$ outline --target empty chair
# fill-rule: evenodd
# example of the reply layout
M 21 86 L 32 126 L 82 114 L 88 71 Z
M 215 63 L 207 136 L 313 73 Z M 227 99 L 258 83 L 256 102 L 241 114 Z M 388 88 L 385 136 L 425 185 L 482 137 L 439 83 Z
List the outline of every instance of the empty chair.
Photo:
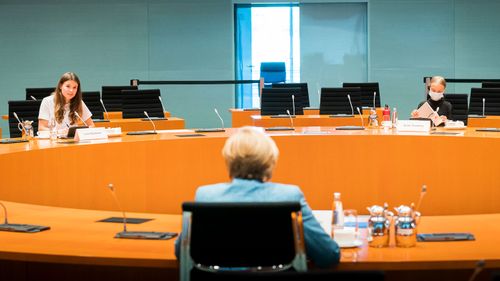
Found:
M 468 110 L 468 94 L 463 94 L 445 93 L 444 97 L 445 99 L 446 100 L 452 104 L 452 110 L 451 114 L 453 120 L 458 120 L 464 122 L 464 124 L 467 124 Z
M 151 118 L 164 118 L 164 113 L 162 105 L 159 98 L 161 94 L 159 89 L 153 89 L 149 90 L 124 90 L 123 93 L 123 107 L 122 105 L 123 118 L 145 118 L 144 110 L 146 111 Z
M 110 111 L 122 111 L 122 91 L 125 90 L 138 90 L 137 86 L 102 86 L 102 90 L 101 90 L 103 102 L 105 105 L 107 110 Z
M 182 204 L 183 214 L 183 233 L 181 242 L 180 260 L 181 280 L 194 280 L 196 276 L 200 276 L 199 280 L 205 280 L 210 273 L 218 271 L 216 266 L 221 270 L 249 270 L 261 267 L 263 271 L 281 271 L 291 269 L 304 272 L 307 268 L 301 214 L 301 207 L 299 202 L 285 202 L 261 203 L 257 202 L 231 203 L 186 202 Z
M 50 95 L 54 92 L 55 92 L 55 87 L 50 87 L 52 88 L 26 88 L 26 100 L 33 100 L 34 97 L 37 100 L 41 100 L 46 97 Z
M 287 110 L 289 110 L 290 114 L 303 115 L 303 107 L 300 93 L 301 89 L 299 88 L 262 88 L 261 105 L 261 115 L 287 115 Z M 295 99 L 295 113 L 293 109 L 293 105 L 292 94 Z
M 500 88 L 472 88 L 469 103 L 469 114 L 479 115 L 483 115 L 483 98 L 485 101 L 485 115 L 500 115 Z
M 95 122 L 95 119 L 104 119 L 104 113 L 103 115 L 104 110 L 102 106 L 100 101 L 101 97 L 99 91 L 88 91 L 86 92 L 82 92 L 82 99 L 92 114 L 92 118 Z
M 341 114 L 357 114 L 357 107 L 361 108 L 361 97 L 360 88 L 356 87 L 351 88 L 321 88 L 320 114 L 328 114 L 332 115 Z M 348 94 L 349 95 L 352 103 L 352 108 L 349 102 Z
M 32 123 L 34 135 L 38 130 L 38 118 L 40 107 L 42 100 L 25 100 L 21 101 L 8 101 L 9 113 L 9 129 L 11 138 L 20 137 L 22 136 L 22 132 L 18 128 L 18 122 L 12 113 L 16 112 L 21 121 L 35 121 Z
M 482 84 L 482 88 L 500 88 L 500 82 L 483 82 Z
M 264 79 L 264 83 L 282 83 L 286 81 L 286 66 L 284 62 L 262 62 L 260 68 L 260 77 Z
M 278 84 L 274 83 L 276 84 L 272 84 L 272 88 L 300 88 L 300 98 L 302 102 L 303 107 L 309 107 L 310 105 L 309 99 L 308 84 L 306 83 L 284 83 Z
M 364 107 L 368 107 L 372 108 L 374 107 L 374 103 L 373 99 L 374 97 L 374 93 L 376 93 L 375 98 L 375 107 L 381 107 L 380 91 L 378 82 L 368 82 L 364 83 L 343 83 L 343 87 L 346 88 L 358 87 L 360 88 L 361 98 L 361 105 Z

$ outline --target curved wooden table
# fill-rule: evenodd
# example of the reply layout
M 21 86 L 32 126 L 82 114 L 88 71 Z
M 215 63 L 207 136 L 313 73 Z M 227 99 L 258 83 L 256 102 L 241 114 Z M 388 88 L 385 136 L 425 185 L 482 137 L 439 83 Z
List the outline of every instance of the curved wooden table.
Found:
M 462 135 L 406 135 L 378 130 L 352 131 L 336 131 L 332 128 L 315 128 L 300 128 L 295 132 L 275 132 L 271 134 L 280 149 L 280 157 L 273 177 L 273 181 L 300 185 L 312 209 L 330 209 L 334 192 L 341 192 L 345 208 L 353 208 L 363 213 L 367 206 L 388 202 L 391 207 L 417 202 L 422 184 L 429 186 L 421 210 L 424 215 L 445 215 L 491 213 L 500 213 L 500 134 L 492 132 L 461 131 Z M 229 180 L 221 151 L 227 136 L 233 132 L 231 128 L 225 133 L 209 133 L 196 137 L 179 137 L 178 135 L 193 134 L 190 130 L 164 131 L 157 135 L 141 136 L 123 136 L 102 141 L 74 144 L 64 144 L 52 143 L 48 140 L 35 140 L 28 143 L 13 144 L 0 146 L 0 160 L 1 178 L 0 199 L 41 205 L 102 210 L 117 210 L 106 186 L 113 182 L 123 206 L 127 211 L 175 214 L 180 214 L 182 201 L 191 201 L 198 186 Z

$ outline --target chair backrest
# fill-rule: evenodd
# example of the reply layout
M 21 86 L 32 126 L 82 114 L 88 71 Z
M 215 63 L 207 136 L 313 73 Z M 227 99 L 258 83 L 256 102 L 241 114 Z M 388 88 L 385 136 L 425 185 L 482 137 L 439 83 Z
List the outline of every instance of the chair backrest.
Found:
M 103 114 L 104 110 L 100 102 L 101 96 L 99 91 L 85 91 L 87 92 L 82 92 L 82 99 L 91 112 L 92 114 L 92 118 L 95 119 L 103 119 Z
M 272 270 L 273 266 L 283 265 L 282 269 L 294 267 L 300 271 L 307 270 L 302 226 L 301 207 L 299 202 L 275 202 L 271 203 L 251 202 L 238 203 L 222 202 L 215 203 L 193 202 L 186 202 L 182 204 L 183 214 L 183 231 L 181 245 L 181 280 L 187 280 L 193 267 L 199 270 L 210 271 L 216 271 L 212 266 L 217 266 L 221 269 L 247 269 L 260 267 L 264 270 Z
M 357 113 L 356 107 L 359 107 L 361 111 L 361 95 L 359 87 L 354 87 L 350 88 L 321 88 L 320 114 L 351 114 L 353 111 L 356 115 Z M 348 95 L 350 96 L 352 104 L 352 108 L 349 102 Z
M 20 137 L 22 136 L 22 132 L 18 128 L 18 120 L 14 117 L 13 112 L 15 112 L 22 121 L 33 121 L 32 125 L 35 135 L 38 130 L 38 118 L 40 107 L 42 100 L 24 100 L 20 101 L 8 101 L 9 113 L 9 129 L 11 138 Z
M 500 115 L 500 88 L 471 88 L 471 93 L 469 103 L 469 114 L 476 114 L 481 115 L 483 112 L 482 107 L 483 109 L 483 97 L 485 100 L 485 115 Z
M 264 78 L 264 83 L 276 83 L 285 82 L 286 80 L 286 67 L 285 62 L 262 62 L 260 68 L 260 77 Z
M 146 111 L 150 117 L 164 117 L 163 107 L 162 106 L 159 98 L 161 94 L 159 89 L 153 89 L 149 90 L 123 90 L 123 118 L 145 118 L 144 111 Z
M 452 105 L 452 119 L 462 121 L 466 124 L 467 124 L 468 111 L 468 94 L 445 93 L 445 100 L 451 103 Z
M 300 95 L 302 102 L 303 107 L 309 107 L 310 105 L 309 99 L 308 84 L 306 83 L 280 83 L 276 84 L 272 84 L 272 88 L 300 88 Z
M 343 87 L 346 88 L 358 87 L 360 88 L 361 98 L 361 105 L 364 107 L 368 107 L 373 108 L 373 104 L 374 92 L 376 93 L 375 98 L 375 107 L 381 107 L 381 98 L 380 94 L 379 83 L 377 82 L 367 82 L 365 83 L 343 83 Z
M 303 106 L 300 93 L 301 89 L 299 88 L 262 88 L 261 105 L 261 115 L 286 115 L 288 110 L 293 116 L 293 106 L 292 95 L 294 96 L 295 104 L 295 115 L 303 115 Z
M 500 82 L 483 82 L 482 84 L 482 88 L 500 88 Z
M 138 90 L 137 86 L 102 86 L 101 92 L 102 94 L 103 103 L 104 103 L 108 112 L 111 111 L 115 112 L 116 111 L 122 111 L 122 91 L 125 90 Z
M 26 95 L 25 99 L 28 100 L 32 100 L 32 96 L 33 97 L 37 100 L 41 100 L 46 97 L 50 95 L 55 91 L 55 87 L 50 87 L 52 88 L 26 88 Z

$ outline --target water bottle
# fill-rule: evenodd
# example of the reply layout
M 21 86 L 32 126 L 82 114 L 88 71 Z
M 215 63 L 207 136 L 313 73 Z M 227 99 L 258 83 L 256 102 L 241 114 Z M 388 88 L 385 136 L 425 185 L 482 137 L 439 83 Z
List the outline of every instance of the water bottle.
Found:
M 398 119 L 397 110 L 394 106 L 393 110 L 392 119 L 392 127 L 395 128 L 396 128 L 397 123 Z
M 49 121 L 48 125 L 50 132 L 50 140 L 52 141 L 57 139 L 57 126 L 56 122 L 54 118 L 51 118 Z
M 339 192 L 335 192 L 334 194 L 334 198 L 332 206 L 332 221 L 331 226 L 332 224 L 331 235 L 333 239 L 335 230 L 336 229 L 343 229 L 344 225 L 344 218 L 343 205 L 340 198 L 341 194 Z

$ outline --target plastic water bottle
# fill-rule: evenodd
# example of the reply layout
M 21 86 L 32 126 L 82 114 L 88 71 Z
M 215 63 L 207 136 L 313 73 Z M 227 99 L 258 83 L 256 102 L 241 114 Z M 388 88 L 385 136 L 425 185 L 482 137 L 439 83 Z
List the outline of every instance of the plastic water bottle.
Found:
M 398 119 L 397 110 L 394 106 L 392 116 L 392 127 L 395 128 L 396 128 L 397 123 Z
M 334 198 L 332 206 L 332 220 L 331 227 L 332 225 L 331 233 L 332 239 L 334 236 L 335 229 L 342 229 L 344 226 L 344 218 L 343 205 L 341 201 L 341 195 L 338 191 L 334 193 Z
M 48 125 L 50 132 L 50 140 L 53 141 L 57 139 L 57 127 L 55 119 L 51 118 Z

